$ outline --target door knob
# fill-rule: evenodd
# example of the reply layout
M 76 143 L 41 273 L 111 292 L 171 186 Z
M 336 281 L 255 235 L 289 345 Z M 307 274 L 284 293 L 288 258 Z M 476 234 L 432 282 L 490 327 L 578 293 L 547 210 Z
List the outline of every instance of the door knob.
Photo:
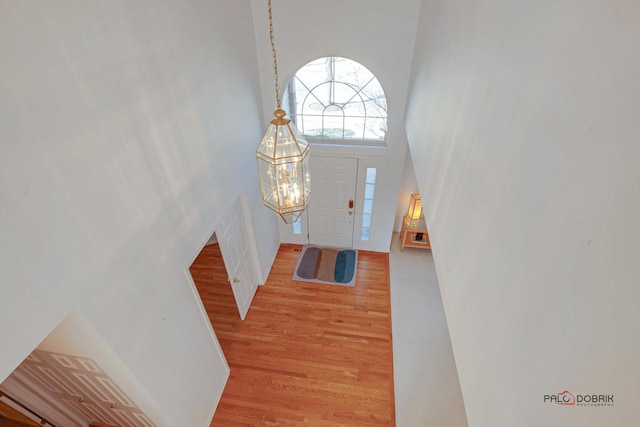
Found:
M 236 277 L 233 278 L 233 283 L 239 283 L 239 279 Z
M 352 216 L 353 215 L 353 211 L 351 210 L 349 210 L 348 213 L 349 216 Z

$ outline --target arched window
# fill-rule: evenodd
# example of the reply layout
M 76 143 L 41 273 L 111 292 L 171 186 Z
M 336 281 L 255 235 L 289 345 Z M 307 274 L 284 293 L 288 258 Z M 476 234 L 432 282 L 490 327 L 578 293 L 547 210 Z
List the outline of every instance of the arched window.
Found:
M 325 57 L 310 62 L 297 71 L 285 90 L 283 103 L 291 118 L 306 138 L 310 140 L 345 143 L 370 143 L 376 145 L 384 143 L 387 127 L 387 103 L 382 87 L 373 74 L 361 64 L 346 58 L 338 57 Z

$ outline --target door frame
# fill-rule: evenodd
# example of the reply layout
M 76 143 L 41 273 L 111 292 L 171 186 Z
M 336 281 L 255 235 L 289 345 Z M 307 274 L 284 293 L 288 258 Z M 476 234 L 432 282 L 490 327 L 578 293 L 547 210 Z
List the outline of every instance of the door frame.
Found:
M 379 243 L 385 241 L 388 232 L 379 228 L 380 217 L 384 208 L 384 204 L 389 198 L 387 191 L 386 173 L 388 165 L 388 156 L 384 148 L 357 147 L 342 146 L 338 147 L 312 143 L 310 156 L 345 158 L 358 158 L 358 166 L 356 190 L 353 244 L 353 249 L 378 251 L 385 252 L 384 248 L 379 248 Z M 369 240 L 362 240 L 361 232 L 362 224 L 362 213 L 364 202 L 365 178 L 366 170 L 372 167 L 377 169 L 375 197 L 373 209 L 371 232 Z M 278 221 L 278 229 L 281 242 L 305 245 L 309 244 L 308 218 L 306 212 L 301 216 L 302 226 L 302 231 L 301 235 L 295 235 L 291 224 L 286 224 L 282 221 Z M 397 202 L 397 198 L 393 196 L 394 207 Z M 311 196 L 313 199 L 313 186 Z
M 243 186 L 239 192 L 234 195 L 231 200 L 219 214 L 215 221 L 213 227 L 199 245 L 197 250 L 194 251 L 189 259 L 190 261 L 184 271 L 192 290 L 198 301 L 201 313 L 207 324 L 211 327 L 210 331 L 217 342 L 217 337 L 215 334 L 207 313 L 189 269 L 195 260 L 215 233 L 218 238 L 222 227 L 223 220 L 230 210 L 234 209 L 234 206 L 239 206 L 242 218 L 241 220 L 247 233 L 249 252 L 249 263 L 254 275 L 258 281 L 258 285 L 262 285 L 265 281 L 261 270 L 259 264 L 258 250 L 256 242 L 254 229 L 252 225 L 246 186 Z M 227 277 L 230 277 L 224 253 L 221 251 Z M 236 307 L 239 309 L 236 301 Z

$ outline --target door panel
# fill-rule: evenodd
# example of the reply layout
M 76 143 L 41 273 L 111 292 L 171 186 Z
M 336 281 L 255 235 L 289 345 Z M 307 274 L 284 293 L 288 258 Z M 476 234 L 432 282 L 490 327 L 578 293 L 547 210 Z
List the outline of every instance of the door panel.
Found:
M 105 425 L 124 427 L 154 427 L 155 425 L 142 411 L 101 369 L 92 359 L 78 356 L 55 353 L 36 349 L 21 364 L 14 373 L 18 381 L 27 384 L 33 384 L 30 388 L 35 391 L 39 390 L 38 395 L 42 398 L 56 406 L 61 405 L 67 414 L 77 419 L 83 420 L 83 424 L 101 423 Z
M 248 311 L 258 286 L 258 280 L 256 276 L 249 244 L 248 232 L 244 220 L 240 199 L 238 199 L 227 212 L 222 221 L 220 228 L 217 232 L 220 248 L 241 319 L 244 320 Z
M 352 158 L 344 158 L 312 156 L 310 160 L 312 185 L 312 196 L 309 203 L 308 210 L 309 243 L 323 245 L 351 248 L 353 244 L 355 209 L 349 207 L 349 201 L 353 199 L 355 207 L 356 184 L 358 165 L 358 159 Z

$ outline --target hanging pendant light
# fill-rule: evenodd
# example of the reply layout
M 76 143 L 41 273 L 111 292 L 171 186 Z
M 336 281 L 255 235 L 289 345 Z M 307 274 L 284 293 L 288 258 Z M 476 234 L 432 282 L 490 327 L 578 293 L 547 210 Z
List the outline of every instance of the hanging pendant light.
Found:
M 310 185 L 309 162 L 309 144 L 291 121 L 285 118 L 286 113 L 281 108 L 278 81 L 278 74 L 273 32 L 271 5 L 271 0 L 268 0 L 270 39 L 272 51 L 277 108 L 274 113 L 275 119 L 271 121 L 256 151 L 263 200 L 266 206 L 275 212 L 288 224 L 295 222 L 302 214 L 308 203 L 311 194 Z

